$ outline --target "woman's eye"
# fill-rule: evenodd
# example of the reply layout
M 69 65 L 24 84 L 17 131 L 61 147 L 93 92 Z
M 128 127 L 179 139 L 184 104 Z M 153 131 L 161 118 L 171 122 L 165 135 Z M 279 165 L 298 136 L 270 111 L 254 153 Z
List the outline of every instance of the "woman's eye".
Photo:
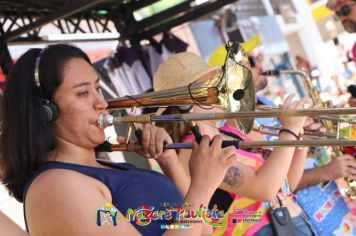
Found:
M 81 91 L 83 92 L 79 92 L 78 95 L 80 96 L 84 96 L 88 95 L 88 91 Z

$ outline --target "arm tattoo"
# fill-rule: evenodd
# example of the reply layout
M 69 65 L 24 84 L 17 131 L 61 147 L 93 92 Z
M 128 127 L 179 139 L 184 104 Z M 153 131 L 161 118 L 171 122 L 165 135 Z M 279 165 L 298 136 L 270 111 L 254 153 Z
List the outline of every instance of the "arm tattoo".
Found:
M 232 187 L 238 187 L 243 184 L 243 173 L 239 168 L 235 167 L 230 167 L 227 172 L 223 181 L 225 183 L 231 186 Z

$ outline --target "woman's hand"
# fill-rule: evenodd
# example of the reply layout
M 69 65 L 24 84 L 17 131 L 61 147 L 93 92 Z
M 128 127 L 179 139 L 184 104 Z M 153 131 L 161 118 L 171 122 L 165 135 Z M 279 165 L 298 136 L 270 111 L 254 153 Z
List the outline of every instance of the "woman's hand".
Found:
M 150 124 L 144 124 L 141 128 L 142 133 L 141 142 L 143 149 L 139 154 L 144 156 L 148 158 L 152 158 L 156 160 L 160 163 L 164 163 L 170 159 L 178 158 L 177 154 L 176 154 L 175 150 L 168 150 L 164 151 L 164 145 L 172 143 L 172 139 L 164 129 Z M 125 138 L 120 136 L 117 139 L 119 143 L 125 143 Z
M 350 154 L 345 154 L 332 159 L 328 164 L 323 167 L 327 170 L 327 173 L 331 175 L 332 179 L 336 179 L 344 177 L 347 177 L 353 180 L 356 180 L 356 161 L 353 156 L 349 155 Z
M 142 138 L 141 143 L 143 147 L 143 151 L 144 153 L 147 157 L 156 159 L 158 162 L 168 158 L 173 155 L 177 156 L 175 150 L 168 150 L 164 151 L 164 146 L 165 144 L 169 144 L 173 142 L 171 137 L 168 134 L 165 129 L 152 125 L 148 124 L 144 124 L 142 128 Z
M 291 130 L 293 132 L 298 135 L 303 127 L 305 123 L 306 119 L 306 117 L 287 117 L 281 116 L 280 119 L 281 124 L 283 128 Z M 303 109 L 305 105 L 309 102 L 305 99 L 301 99 L 300 101 L 293 101 L 292 103 L 292 100 L 295 95 L 292 94 L 287 97 L 282 105 L 280 105 L 280 109 L 284 110 L 288 110 Z
M 322 125 L 320 122 L 320 119 L 314 119 L 311 117 L 306 117 L 306 119 L 303 127 L 304 129 L 304 131 L 308 131 L 324 133 L 326 132 L 326 130 Z M 320 104 L 316 104 L 313 106 L 307 108 L 314 109 L 320 108 L 323 106 Z
M 352 107 L 356 107 L 356 98 L 352 97 L 350 97 L 348 101 L 348 102 L 351 108 Z
M 211 145 L 209 146 L 210 141 L 208 136 L 204 135 L 199 145 L 195 141 L 193 144 L 193 148 L 190 161 L 189 166 L 191 177 L 191 185 L 198 189 L 198 191 L 208 194 L 212 194 L 222 183 L 228 169 L 235 161 L 236 157 L 235 153 L 236 151 L 235 147 L 231 146 L 226 148 L 221 148 L 222 144 L 222 138 L 220 135 L 216 135 L 213 139 Z

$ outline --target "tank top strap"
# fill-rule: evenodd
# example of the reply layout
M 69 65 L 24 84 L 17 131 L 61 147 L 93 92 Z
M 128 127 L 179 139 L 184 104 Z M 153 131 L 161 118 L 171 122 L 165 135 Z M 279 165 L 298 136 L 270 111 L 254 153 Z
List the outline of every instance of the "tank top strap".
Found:
M 41 166 L 27 183 L 25 187 L 25 189 L 23 199 L 24 199 L 27 191 L 30 185 L 37 176 L 46 171 L 52 169 L 64 169 L 71 170 L 90 176 L 95 178 L 95 172 L 98 170 L 104 170 L 104 168 L 92 167 L 78 164 L 61 162 L 55 161 L 47 161 L 49 162 L 44 162 Z M 118 163 L 110 162 L 103 160 L 97 160 L 97 162 L 105 166 L 107 166 L 115 169 L 116 170 L 120 170 L 124 171 L 136 169 L 138 168 L 128 163 Z

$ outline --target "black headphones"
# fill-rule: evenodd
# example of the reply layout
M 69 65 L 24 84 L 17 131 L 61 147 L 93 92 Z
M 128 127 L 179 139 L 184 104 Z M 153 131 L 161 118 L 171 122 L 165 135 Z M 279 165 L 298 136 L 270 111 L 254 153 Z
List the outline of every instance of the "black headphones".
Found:
M 43 92 L 41 88 L 39 76 L 39 67 L 41 58 L 45 49 L 42 49 L 36 57 L 34 75 L 34 79 L 37 90 L 38 89 L 42 104 L 45 118 L 49 124 L 50 123 L 51 123 L 57 119 L 59 115 L 59 110 L 56 104 L 51 101 L 43 96 Z

